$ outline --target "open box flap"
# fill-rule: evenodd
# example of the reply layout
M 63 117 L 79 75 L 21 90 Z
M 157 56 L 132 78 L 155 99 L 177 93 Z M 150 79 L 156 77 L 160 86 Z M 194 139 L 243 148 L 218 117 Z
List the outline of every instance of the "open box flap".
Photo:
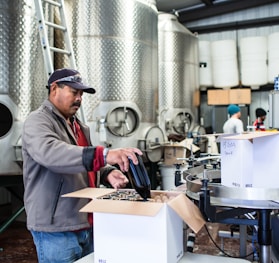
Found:
M 161 208 L 164 204 L 162 203 L 156 203 L 141 201 L 131 201 L 111 200 L 107 200 L 102 199 L 98 200 L 93 200 L 81 209 L 80 212 L 90 212 L 109 213 L 122 214 L 133 215 L 154 216 L 159 212 Z
M 193 143 L 193 138 L 187 138 L 183 140 L 184 141 L 179 142 L 179 145 L 186 147 L 190 152 L 192 149 L 193 153 L 194 153 L 200 150 L 200 148 Z
M 135 201 L 119 200 L 97 199 L 99 197 L 115 192 L 115 189 L 101 188 L 85 188 L 71 193 L 63 195 L 63 197 L 89 198 L 94 200 L 91 201 L 80 210 L 80 212 L 88 212 L 86 213 L 94 212 L 107 213 L 126 214 L 131 215 L 154 216 L 157 214 L 164 205 L 169 205 L 181 218 L 191 228 L 197 233 L 201 229 L 205 222 L 198 208 L 191 200 L 187 198 L 185 194 L 180 192 L 174 191 L 151 191 L 151 198 L 155 200 L 151 201 Z M 160 196 L 165 195 L 169 198 L 167 203 L 155 201 L 156 196 Z
M 93 188 L 87 187 L 89 188 L 86 188 L 73 192 L 62 195 L 62 197 L 71 197 L 84 198 L 88 198 L 92 199 L 105 195 L 115 192 L 115 190 L 114 189 L 104 188 Z
M 196 205 L 189 199 L 184 195 L 186 194 L 180 194 L 180 195 L 176 197 L 176 198 L 169 201 L 168 204 L 183 220 L 196 234 L 202 228 L 205 223 L 205 221 L 200 211 Z

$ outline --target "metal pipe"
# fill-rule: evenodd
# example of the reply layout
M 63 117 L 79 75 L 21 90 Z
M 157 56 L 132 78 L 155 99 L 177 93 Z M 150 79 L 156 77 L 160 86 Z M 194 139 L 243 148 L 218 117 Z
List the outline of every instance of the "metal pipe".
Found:
M 263 209 L 259 210 L 259 223 L 258 236 L 258 240 L 260 247 L 260 263 L 271 263 L 271 252 L 272 234 L 271 227 L 270 214 L 272 210 L 266 209 Z

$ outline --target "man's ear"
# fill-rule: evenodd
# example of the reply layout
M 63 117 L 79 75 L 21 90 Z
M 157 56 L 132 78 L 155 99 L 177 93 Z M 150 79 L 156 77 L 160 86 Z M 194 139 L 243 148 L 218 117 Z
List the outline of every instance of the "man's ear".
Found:
M 57 86 L 57 84 L 56 83 L 52 83 L 50 87 L 50 92 L 52 92 L 56 90 Z

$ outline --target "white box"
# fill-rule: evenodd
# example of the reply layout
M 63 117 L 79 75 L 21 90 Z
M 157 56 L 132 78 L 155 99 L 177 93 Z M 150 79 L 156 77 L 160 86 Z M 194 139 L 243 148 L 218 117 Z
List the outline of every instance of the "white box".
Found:
M 151 191 L 152 198 L 157 195 L 167 195 L 169 198 L 167 203 L 134 201 L 130 201 L 99 199 L 97 198 L 115 191 L 112 189 L 87 188 L 76 192 L 64 195 L 67 197 L 77 197 L 92 198 L 93 200 L 80 211 L 83 212 L 94 212 L 94 254 L 95 262 L 118 263 L 138 263 L 147 262 L 176 263 L 184 256 L 183 245 L 183 220 L 197 233 L 205 222 L 198 208 L 183 193 L 168 191 Z
M 219 137 L 221 152 L 221 181 L 222 185 L 230 187 L 243 187 L 266 188 L 278 188 L 279 186 L 278 174 L 279 166 L 279 132 L 254 132 L 239 135 L 229 136 L 221 136 Z
M 253 168 L 253 143 L 249 140 L 235 140 L 237 139 L 222 139 L 221 144 L 221 184 L 225 186 L 232 187 L 252 187 L 253 181 L 252 173 L 251 172 Z
M 106 213 L 94 213 L 94 242 L 96 262 L 113 262 L 117 263 L 130 262 L 136 262 L 140 263 L 145 262 L 176 262 L 184 255 L 183 246 L 183 221 L 166 203 L 155 216 L 142 216 L 118 214 Z
M 279 188 L 279 179 L 278 175 L 279 169 L 279 135 L 277 134 L 272 136 L 264 137 L 260 137 L 254 140 L 254 145 L 255 149 L 254 154 L 253 179 L 253 187 L 258 188 Z

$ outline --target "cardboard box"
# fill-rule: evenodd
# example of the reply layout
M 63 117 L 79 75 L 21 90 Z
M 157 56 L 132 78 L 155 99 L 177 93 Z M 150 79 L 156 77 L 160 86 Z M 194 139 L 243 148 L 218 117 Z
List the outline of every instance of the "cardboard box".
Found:
M 229 103 L 229 90 L 208 90 L 207 93 L 207 101 L 208 105 L 228 105 Z
M 243 88 L 239 89 L 230 89 L 229 92 L 229 103 L 232 104 L 251 104 L 251 90 L 246 88 Z
M 201 101 L 200 96 L 200 92 L 201 91 L 198 90 L 194 91 L 193 96 L 193 106 L 195 107 L 199 107 L 200 105 L 200 99 Z
M 188 199 L 184 193 L 167 191 L 151 191 L 152 200 L 167 195 L 168 200 L 166 203 L 151 201 L 144 202 L 138 201 L 100 199 L 102 196 L 115 193 L 115 190 L 104 188 L 86 188 L 63 196 L 66 197 L 91 198 L 93 200 L 80 210 L 83 212 L 94 212 L 94 256 L 96 262 L 119 263 L 136 263 L 149 262 L 172 263 L 178 262 L 183 255 L 183 221 L 197 233 L 205 223 L 199 209 Z
M 278 158 L 279 152 L 279 132 L 256 132 L 231 136 L 220 136 L 219 141 L 220 141 L 221 157 L 221 181 L 222 185 L 230 187 L 243 187 L 266 188 L 279 188 L 279 182 L 278 178 L 279 164 Z
M 251 102 L 251 90 L 246 88 L 240 88 L 242 89 L 237 89 L 217 90 L 208 90 L 207 93 L 208 101 L 208 105 L 219 105 L 238 104 L 250 104 Z
M 181 164 L 185 163 L 185 160 L 177 160 L 177 158 L 186 158 L 186 147 L 182 145 L 176 144 L 172 144 L 168 145 L 165 145 L 164 148 L 164 162 L 166 165 Z
M 191 151 L 194 153 L 200 150 L 200 148 L 194 144 L 193 143 L 193 138 L 187 138 L 182 141 L 178 143 L 174 143 L 166 144 L 164 147 L 164 164 L 167 165 L 181 164 L 185 164 L 187 162 L 184 160 L 177 160 L 177 158 L 187 158 L 187 152 L 189 156 Z

